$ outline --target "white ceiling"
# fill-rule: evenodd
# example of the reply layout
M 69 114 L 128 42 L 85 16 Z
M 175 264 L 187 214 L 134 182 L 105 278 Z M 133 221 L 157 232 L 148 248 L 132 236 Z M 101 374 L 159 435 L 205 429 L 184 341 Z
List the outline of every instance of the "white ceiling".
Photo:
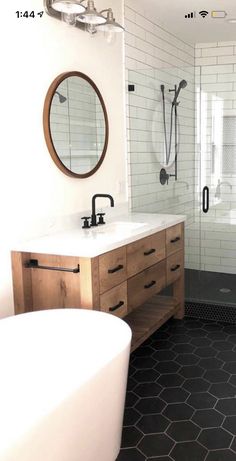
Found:
M 136 0 L 137 4 L 140 4 L 145 11 L 149 13 L 148 16 L 151 16 L 155 22 L 186 42 L 191 44 L 199 42 L 235 41 L 236 41 L 236 24 L 231 24 L 226 21 L 230 18 L 236 18 L 236 0 Z M 226 19 L 214 19 L 210 16 L 212 11 L 227 11 Z M 196 12 L 196 19 L 185 19 L 185 14 L 193 12 Z M 198 13 L 202 10 L 206 10 L 210 13 L 203 19 Z

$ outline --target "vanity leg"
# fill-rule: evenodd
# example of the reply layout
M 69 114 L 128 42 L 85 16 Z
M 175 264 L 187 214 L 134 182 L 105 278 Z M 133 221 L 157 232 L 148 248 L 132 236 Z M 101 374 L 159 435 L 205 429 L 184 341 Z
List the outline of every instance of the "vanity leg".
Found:
M 29 253 L 11 252 L 12 270 L 13 287 L 14 299 L 14 306 L 15 314 L 19 314 L 32 311 L 33 303 L 32 290 L 32 286 L 31 271 L 25 268 L 25 264 L 29 259 Z
M 93 258 L 84 258 L 80 257 L 80 279 L 81 301 L 81 308 L 100 310 L 100 304 L 99 283 L 99 276 L 98 259 L 97 257 Z
M 179 309 L 174 317 L 174 318 L 178 319 L 182 319 L 184 317 L 185 313 L 185 305 L 184 286 L 184 253 L 183 256 L 181 266 L 182 267 L 181 274 L 180 278 L 174 282 L 173 287 L 173 295 L 179 302 Z

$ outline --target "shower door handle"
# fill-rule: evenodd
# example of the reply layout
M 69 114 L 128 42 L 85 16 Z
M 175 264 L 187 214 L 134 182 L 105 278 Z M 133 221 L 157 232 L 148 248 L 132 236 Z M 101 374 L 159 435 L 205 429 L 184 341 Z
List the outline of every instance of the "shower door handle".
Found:
M 202 191 L 202 210 L 205 214 L 206 213 L 209 211 L 209 188 L 206 186 L 205 186 Z

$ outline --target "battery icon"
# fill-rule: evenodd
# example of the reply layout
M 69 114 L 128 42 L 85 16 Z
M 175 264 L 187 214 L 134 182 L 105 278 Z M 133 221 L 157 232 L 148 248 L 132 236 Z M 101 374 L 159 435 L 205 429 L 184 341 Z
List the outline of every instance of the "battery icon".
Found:
M 226 11 L 212 11 L 211 13 L 211 17 L 214 18 L 225 18 L 227 15 Z

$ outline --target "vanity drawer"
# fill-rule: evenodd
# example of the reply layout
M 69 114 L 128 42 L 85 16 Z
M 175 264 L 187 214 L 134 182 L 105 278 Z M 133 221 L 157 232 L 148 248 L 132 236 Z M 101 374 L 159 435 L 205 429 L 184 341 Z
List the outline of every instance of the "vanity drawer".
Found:
M 121 318 L 125 316 L 127 313 L 127 282 L 123 282 L 123 283 L 102 294 L 100 297 L 100 309 L 101 311 L 110 313 L 115 315 Z
M 124 246 L 106 253 L 100 256 L 99 257 L 99 275 L 100 289 L 100 293 L 103 293 L 113 287 L 121 283 L 126 280 L 127 276 L 126 269 L 126 247 Z
M 167 256 L 168 256 L 178 251 L 183 248 L 183 226 L 182 224 L 178 224 L 176 225 L 171 227 L 167 229 L 166 230 L 166 248 Z
M 180 251 L 172 255 L 167 258 L 166 266 L 167 270 L 166 274 L 167 280 L 167 285 L 171 284 L 172 283 L 178 279 L 182 274 L 184 269 L 184 256 L 183 251 Z
M 165 231 L 161 231 L 127 245 L 127 272 L 128 278 L 155 264 L 165 258 Z
M 156 264 L 140 273 L 134 276 L 128 280 L 128 311 L 130 312 L 137 307 L 142 304 L 148 299 L 155 294 L 161 291 L 165 287 L 166 279 L 166 264 L 165 260 L 157 264 Z

